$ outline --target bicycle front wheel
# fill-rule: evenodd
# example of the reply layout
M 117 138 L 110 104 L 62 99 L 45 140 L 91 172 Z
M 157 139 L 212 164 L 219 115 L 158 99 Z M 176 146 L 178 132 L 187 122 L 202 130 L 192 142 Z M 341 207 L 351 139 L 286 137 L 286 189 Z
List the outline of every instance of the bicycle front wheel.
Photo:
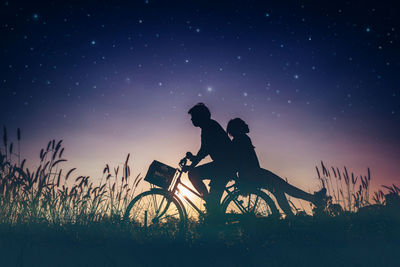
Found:
M 250 192 L 241 192 L 240 190 L 236 190 L 226 197 L 222 204 L 222 211 L 224 212 L 227 224 L 232 223 L 239 222 L 248 220 L 261 219 L 272 217 L 278 218 L 280 214 L 274 202 L 267 194 L 260 190 L 257 189 Z
M 131 201 L 127 208 L 124 216 L 124 220 L 133 224 L 136 226 L 154 230 L 154 233 L 165 233 L 173 235 L 183 232 L 186 226 L 185 213 L 181 204 L 175 198 L 170 195 L 168 191 L 156 189 L 141 193 Z

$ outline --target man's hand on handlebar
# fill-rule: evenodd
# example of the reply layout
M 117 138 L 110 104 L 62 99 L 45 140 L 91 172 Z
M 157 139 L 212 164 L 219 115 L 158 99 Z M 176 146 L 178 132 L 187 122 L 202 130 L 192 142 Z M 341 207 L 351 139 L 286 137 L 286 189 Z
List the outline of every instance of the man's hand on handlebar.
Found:
M 180 160 L 179 165 L 180 165 L 183 172 L 187 172 L 194 168 L 193 163 L 193 161 L 197 158 L 191 152 L 187 152 L 185 157 L 184 158 Z M 192 163 L 192 165 L 185 165 L 187 164 L 187 160 L 190 160 Z
M 183 172 L 187 172 L 193 169 L 195 167 L 191 166 L 182 166 L 182 170 Z
M 190 160 L 192 162 L 194 161 L 192 160 L 196 157 L 190 152 L 187 152 L 186 154 L 186 158 Z

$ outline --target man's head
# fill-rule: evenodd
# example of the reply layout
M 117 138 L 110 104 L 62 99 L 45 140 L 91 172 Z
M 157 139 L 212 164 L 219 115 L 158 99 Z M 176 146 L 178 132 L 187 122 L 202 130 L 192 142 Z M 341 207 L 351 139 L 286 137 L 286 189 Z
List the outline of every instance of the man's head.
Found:
M 211 114 L 208 108 L 202 103 L 198 103 L 189 110 L 188 113 L 189 114 L 191 115 L 191 119 L 194 126 L 197 127 L 201 127 L 211 119 Z

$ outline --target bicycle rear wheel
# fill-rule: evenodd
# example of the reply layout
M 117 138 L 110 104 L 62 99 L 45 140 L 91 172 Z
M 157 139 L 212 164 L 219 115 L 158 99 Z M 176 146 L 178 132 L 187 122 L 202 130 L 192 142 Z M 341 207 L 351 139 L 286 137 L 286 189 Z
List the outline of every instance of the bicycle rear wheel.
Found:
M 260 190 L 256 189 L 248 192 L 242 192 L 239 190 L 234 191 L 223 200 L 222 205 L 222 211 L 225 215 L 226 221 L 228 224 L 251 220 L 259 220 L 273 217 L 277 218 L 281 215 L 274 202 L 267 194 Z
M 150 230 L 154 230 L 154 233 L 164 233 L 173 236 L 184 232 L 186 225 L 185 213 L 182 206 L 179 201 L 170 195 L 168 191 L 158 189 L 142 192 L 132 200 L 128 206 L 124 215 L 124 220 L 133 224 L 136 226 Z

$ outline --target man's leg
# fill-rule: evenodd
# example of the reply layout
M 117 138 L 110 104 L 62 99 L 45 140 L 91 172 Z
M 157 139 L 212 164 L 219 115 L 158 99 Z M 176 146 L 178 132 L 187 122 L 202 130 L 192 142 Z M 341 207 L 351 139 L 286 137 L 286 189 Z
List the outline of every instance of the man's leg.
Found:
M 197 167 L 192 170 L 188 172 L 188 177 L 190 181 L 195 188 L 200 194 L 204 198 L 206 198 L 208 195 L 208 191 L 204 183 L 203 184 L 203 179 L 201 169 L 198 168 L 200 167 Z
M 208 202 L 215 219 L 217 223 L 223 221 L 220 219 L 223 219 L 221 209 L 221 204 L 220 204 L 222 196 L 224 192 L 225 187 L 229 180 L 235 175 L 230 164 L 224 164 L 219 163 L 212 166 L 213 168 L 213 176 L 210 183 L 210 192 Z
M 227 179 L 226 178 L 218 177 L 211 180 L 210 185 L 210 191 L 208 199 L 207 197 L 208 211 L 210 211 L 214 213 L 214 214 L 218 214 L 220 210 L 220 204 L 221 198 L 223 194 L 226 183 L 227 182 L 223 182 Z
M 211 162 L 210 163 L 204 164 L 197 167 L 191 172 L 189 178 L 194 186 L 199 192 L 203 194 L 203 198 L 206 202 L 207 214 L 218 215 L 220 210 L 220 201 L 226 184 L 226 180 L 229 175 L 226 175 L 226 172 L 222 165 Z M 202 180 L 206 179 L 211 180 L 210 185 L 210 192 L 208 193 L 207 189 Z

